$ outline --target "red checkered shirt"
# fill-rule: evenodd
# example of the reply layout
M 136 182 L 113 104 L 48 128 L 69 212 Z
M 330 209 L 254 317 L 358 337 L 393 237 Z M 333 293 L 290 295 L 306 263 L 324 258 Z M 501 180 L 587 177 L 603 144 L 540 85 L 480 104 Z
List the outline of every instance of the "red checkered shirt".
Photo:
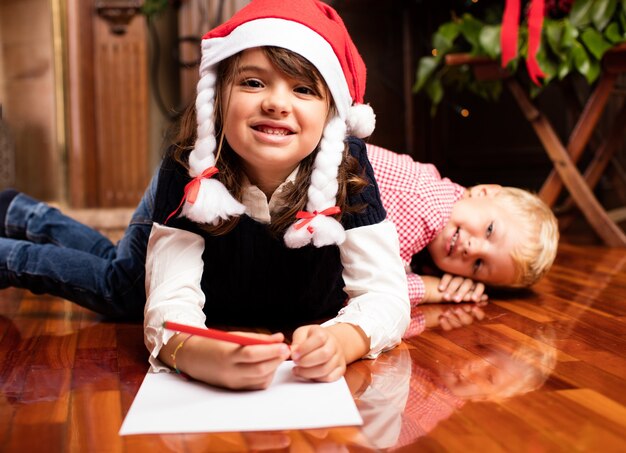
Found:
M 451 390 L 441 384 L 441 379 L 432 375 L 430 371 L 413 364 L 409 386 L 408 399 L 402 415 L 401 430 L 396 444 L 391 451 L 414 444 L 421 437 L 431 432 L 441 421 L 445 420 L 465 405 L 465 400 L 453 394 Z
M 415 308 L 424 298 L 425 289 L 422 277 L 409 271 L 410 262 L 413 256 L 428 245 L 444 227 L 449 220 L 454 203 L 464 195 L 465 188 L 446 178 L 442 178 L 434 165 L 416 162 L 410 156 L 397 153 L 371 144 L 367 144 L 368 156 L 374 170 L 375 176 L 381 192 L 381 198 L 389 219 L 394 223 L 398 232 L 400 247 L 400 255 L 407 269 L 408 288 L 412 309 L 412 320 L 405 337 L 414 336 L 424 330 L 424 320 L 420 310 Z

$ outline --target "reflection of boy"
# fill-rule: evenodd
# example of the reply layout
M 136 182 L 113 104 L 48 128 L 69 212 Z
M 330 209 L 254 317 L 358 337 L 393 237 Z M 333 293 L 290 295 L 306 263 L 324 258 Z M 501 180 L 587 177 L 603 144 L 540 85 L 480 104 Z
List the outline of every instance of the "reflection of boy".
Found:
M 534 391 L 542 387 L 556 366 L 556 350 L 554 346 L 554 330 L 542 326 L 530 336 L 525 332 L 523 343 L 518 343 L 513 339 L 504 339 L 497 345 L 483 346 L 479 355 L 472 358 L 458 355 L 451 351 L 446 357 L 433 363 L 429 360 L 417 361 L 411 355 L 412 349 L 402 346 L 377 358 L 365 367 L 350 367 L 345 377 L 364 421 L 363 431 L 368 439 L 374 442 L 376 448 L 384 448 L 388 451 L 409 451 L 407 447 L 415 445 L 419 438 L 429 433 L 442 421 L 447 419 L 464 406 L 467 401 L 478 402 L 487 401 L 498 402 Z M 494 340 L 490 332 L 487 337 L 479 328 L 470 342 L 472 346 L 484 345 Z
M 452 311 L 439 308 L 417 308 L 418 304 L 429 302 L 481 302 L 486 300 L 485 284 L 502 287 L 522 287 L 532 285 L 548 271 L 555 257 L 559 235 L 556 219 L 549 207 L 535 195 L 520 189 L 495 185 L 479 185 L 467 189 L 441 176 L 433 165 L 413 161 L 410 157 L 368 144 L 368 155 L 374 169 L 384 207 L 398 230 L 401 257 L 406 265 L 412 311 L 412 323 L 404 337 L 418 334 L 425 328 L 438 322 L 446 329 L 472 322 L 472 317 L 482 318 L 482 313 L 478 307 L 459 307 Z M 441 277 L 417 275 L 410 270 L 410 263 L 414 256 L 423 249 L 427 250 L 435 265 L 445 274 Z M 424 310 L 429 319 L 424 320 Z

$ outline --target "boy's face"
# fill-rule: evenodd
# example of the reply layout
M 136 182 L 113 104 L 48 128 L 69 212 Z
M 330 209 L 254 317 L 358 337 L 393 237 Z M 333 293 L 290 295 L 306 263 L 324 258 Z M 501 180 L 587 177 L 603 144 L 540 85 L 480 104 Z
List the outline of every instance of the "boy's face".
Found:
M 506 286 L 515 282 L 515 268 L 512 253 L 528 236 L 523 227 L 523 223 L 505 204 L 495 197 L 501 187 L 497 185 L 479 185 L 467 190 L 466 196 L 454 204 L 449 222 L 427 248 L 436 265 L 444 272 L 465 277 L 488 284 Z

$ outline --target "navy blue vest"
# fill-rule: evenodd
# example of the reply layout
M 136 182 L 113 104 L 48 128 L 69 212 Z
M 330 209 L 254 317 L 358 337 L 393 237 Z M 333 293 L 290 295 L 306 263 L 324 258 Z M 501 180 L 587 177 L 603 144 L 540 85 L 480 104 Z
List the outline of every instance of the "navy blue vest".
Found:
M 346 300 L 339 250 L 335 245 L 318 248 L 311 245 L 296 249 L 286 247 L 282 238 L 274 237 L 265 225 L 243 215 L 235 228 L 226 235 L 212 236 L 190 220 L 182 217 L 171 218 L 166 225 L 187 230 L 202 236 L 205 240 L 204 269 L 201 285 L 206 298 L 204 309 L 208 325 L 222 325 L 245 327 L 264 327 L 271 330 L 292 329 L 304 324 L 314 323 L 335 316 Z M 359 161 L 370 184 L 360 193 L 350 197 L 348 203 L 353 206 L 364 205 L 364 210 L 355 214 L 342 214 L 342 224 L 346 230 L 381 222 L 386 216 L 363 140 L 349 138 L 350 153 Z M 154 221 L 163 224 L 168 215 L 175 210 L 182 198 L 184 186 L 190 179 L 185 169 L 167 156 L 161 166 L 155 203 Z

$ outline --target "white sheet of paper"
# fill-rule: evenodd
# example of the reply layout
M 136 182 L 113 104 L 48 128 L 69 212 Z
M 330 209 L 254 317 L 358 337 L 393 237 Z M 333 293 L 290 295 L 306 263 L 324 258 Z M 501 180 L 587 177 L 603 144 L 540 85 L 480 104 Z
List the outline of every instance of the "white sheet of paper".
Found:
M 258 391 L 231 391 L 184 379 L 174 373 L 154 373 L 148 372 L 138 392 L 120 429 L 120 435 L 159 433 L 177 433 L 308 429 L 325 427 L 363 425 L 362 420 L 344 378 L 331 383 L 302 382 L 292 377 L 293 362 L 288 361 L 279 366 L 270 388 Z

